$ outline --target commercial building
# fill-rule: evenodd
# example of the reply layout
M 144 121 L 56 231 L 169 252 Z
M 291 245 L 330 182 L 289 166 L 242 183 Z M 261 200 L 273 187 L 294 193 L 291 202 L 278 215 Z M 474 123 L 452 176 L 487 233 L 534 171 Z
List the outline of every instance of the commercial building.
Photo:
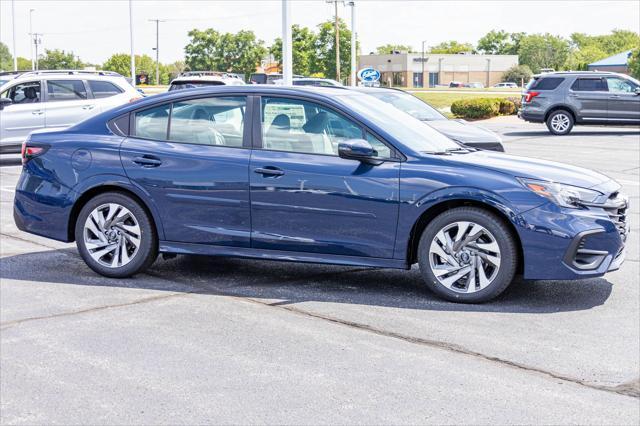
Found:
M 427 54 L 423 55 L 419 53 L 396 53 L 392 54 L 372 54 L 359 56 L 359 68 L 372 67 L 381 73 L 380 83 L 386 86 L 403 87 L 425 87 L 425 83 L 431 87 L 438 85 L 447 85 L 452 81 L 464 83 L 478 82 L 488 86 L 501 82 L 503 73 L 510 68 L 518 64 L 518 55 L 493 55 L 467 54 Z
M 590 71 L 603 71 L 616 72 L 620 73 L 629 74 L 628 60 L 631 55 L 632 50 L 628 50 L 601 60 L 587 65 L 587 69 Z

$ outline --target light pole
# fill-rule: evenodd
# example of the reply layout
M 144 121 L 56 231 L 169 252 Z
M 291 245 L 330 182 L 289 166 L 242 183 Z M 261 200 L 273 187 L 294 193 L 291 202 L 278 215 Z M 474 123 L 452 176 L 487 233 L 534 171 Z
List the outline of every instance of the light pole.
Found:
M 335 29 L 335 41 L 336 63 L 336 80 L 340 82 L 340 63 L 339 40 L 339 29 L 338 6 L 338 1 L 342 0 L 326 0 L 327 3 L 333 3 L 335 12 L 334 11 L 335 21 L 334 25 Z
M 357 42 L 356 33 L 356 20 L 355 1 L 349 1 L 348 4 L 351 8 L 351 72 L 350 74 L 351 86 L 356 87 L 356 46 Z
M 422 42 L 421 59 L 422 75 L 421 73 L 422 79 L 422 88 L 426 87 L 425 86 L 425 44 L 426 40 L 423 40 Z
M 42 34 L 40 33 L 33 33 L 33 41 L 35 48 L 35 71 L 39 70 L 39 62 L 38 51 L 38 47 L 42 42 L 41 38 Z
M 12 28 L 13 58 L 13 65 L 14 71 L 17 71 L 17 59 L 16 44 L 15 11 L 15 0 L 12 0 L 11 4 L 12 16 Z
M 285 86 L 289 86 L 293 85 L 292 64 L 292 40 L 291 17 L 291 4 L 290 0 L 282 0 L 282 61 L 283 83 Z
M 159 80 L 159 23 L 161 22 L 165 22 L 164 20 L 156 19 L 151 19 L 148 21 L 157 23 L 156 24 L 156 48 L 153 50 L 156 50 L 156 85 L 160 85 Z
M 31 67 L 32 70 L 36 69 L 35 68 L 33 52 L 33 46 L 32 39 L 33 35 L 32 26 L 32 16 L 35 9 L 30 9 L 29 12 L 29 33 L 30 43 L 29 41 L 30 47 Z
M 130 38 L 130 71 L 132 80 L 131 84 L 136 88 L 136 76 L 135 63 L 134 46 L 133 23 L 133 1 L 129 0 L 129 16 Z

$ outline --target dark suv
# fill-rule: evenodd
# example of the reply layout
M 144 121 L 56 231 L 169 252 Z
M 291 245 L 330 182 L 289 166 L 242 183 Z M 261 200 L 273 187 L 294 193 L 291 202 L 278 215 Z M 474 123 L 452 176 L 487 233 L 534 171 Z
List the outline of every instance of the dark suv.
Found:
M 556 135 L 568 134 L 572 129 L 574 124 L 623 125 L 640 125 L 640 82 L 626 75 L 606 72 L 585 72 L 553 72 L 534 76 L 527 86 L 522 98 L 522 107 L 518 114 L 520 118 L 530 122 L 545 122 L 550 132 Z

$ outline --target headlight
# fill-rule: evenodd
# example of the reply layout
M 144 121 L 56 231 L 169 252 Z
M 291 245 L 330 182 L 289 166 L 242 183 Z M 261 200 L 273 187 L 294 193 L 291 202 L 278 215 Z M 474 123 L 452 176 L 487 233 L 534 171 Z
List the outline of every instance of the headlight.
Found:
M 528 189 L 543 197 L 547 198 L 562 207 L 572 208 L 576 208 L 585 203 L 593 203 L 603 194 L 597 191 L 589 189 L 568 185 L 553 182 L 549 182 L 523 178 L 517 179 Z

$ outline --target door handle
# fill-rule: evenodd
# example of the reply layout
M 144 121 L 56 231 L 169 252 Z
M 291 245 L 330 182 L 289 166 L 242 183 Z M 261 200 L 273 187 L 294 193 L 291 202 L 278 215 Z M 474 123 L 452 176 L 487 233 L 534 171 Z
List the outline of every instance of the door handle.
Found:
M 32 114 L 35 115 L 41 115 L 45 112 L 41 110 L 35 110 L 37 111 L 32 111 Z
M 266 177 L 267 176 L 281 176 L 285 174 L 286 173 L 282 170 L 276 167 L 270 166 L 266 166 L 268 167 L 261 168 L 257 168 L 253 171 L 256 173 L 261 174 Z
M 133 162 L 141 166 L 146 167 L 157 167 L 161 165 L 162 161 L 159 159 L 155 157 L 149 156 L 143 156 L 139 157 L 134 157 Z
M 82 109 L 86 110 L 90 110 L 96 107 L 94 106 L 96 105 L 90 104 L 82 106 Z
M 618 95 L 612 95 L 608 97 L 610 98 L 608 99 L 617 99 L 621 97 Z

